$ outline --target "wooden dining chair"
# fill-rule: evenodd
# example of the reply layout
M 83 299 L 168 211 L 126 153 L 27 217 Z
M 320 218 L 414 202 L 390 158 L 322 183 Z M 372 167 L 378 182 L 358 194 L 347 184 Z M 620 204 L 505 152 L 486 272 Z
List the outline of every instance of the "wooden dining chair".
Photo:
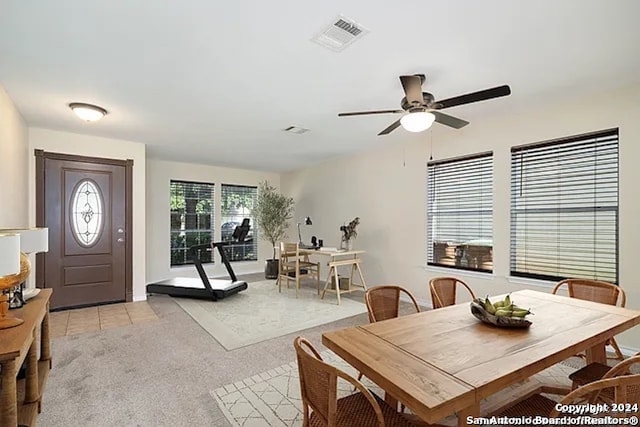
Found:
M 311 277 L 316 279 L 317 294 L 320 294 L 320 262 L 315 263 L 310 261 L 308 255 L 300 253 L 299 243 L 294 243 L 280 242 L 280 253 L 279 270 L 277 282 L 279 292 L 281 292 L 282 281 L 285 281 L 288 290 L 290 281 L 295 282 L 296 292 L 296 299 L 298 296 L 298 291 L 300 287 L 300 279 L 306 277 Z
M 640 353 L 637 353 L 636 355 L 622 361 L 612 367 L 605 364 L 595 362 L 580 369 L 569 375 L 569 377 L 572 381 L 572 389 L 576 389 L 581 386 L 603 379 L 611 378 L 622 375 L 627 375 L 633 373 L 640 373 Z
M 566 286 L 569 297 L 606 304 L 623 307 L 626 305 L 626 295 L 623 289 L 616 285 L 607 282 L 594 280 L 569 278 L 558 282 L 552 291 L 553 294 L 557 294 L 560 290 Z M 613 337 L 606 342 L 614 349 L 616 355 L 615 359 L 623 361 L 624 357 L 615 339 Z
M 419 425 L 429 425 L 424 423 L 414 423 L 409 416 L 397 412 L 383 400 L 371 392 L 360 382 L 341 370 L 325 362 L 317 351 L 309 341 L 302 337 L 298 337 L 293 341 L 297 357 L 303 412 L 303 427 L 407 427 Z M 350 383 L 357 389 L 356 393 L 341 398 L 337 398 L 337 391 L 338 377 Z
M 469 286 L 463 281 L 454 277 L 437 277 L 429 280 L 429 286 L 433 309 L 449 306 L 456 304 L 456 298 L 457 288 L 460 286 L 466 289 L 473 300 L 477 297 Z
M 416 312 L 420 312 L 420 308 L 415 298 L 410 291 L 402 287 L 395 285 L 382 285 L 370 288 L 365 293 L 364 297 L 367 308 L 370 323 L 398 317 L 400 309 L 400 299 L 403 294 L 407 296 L 412 303 Z
M 369 288 L 365 293 L 364 297 L 370 323 L 381 321 L 398 317 L 400 310 L 400 299 L 403 294 L 407 296 L 412 303 L 416 312 L 421 312 L 420 308 L 415 298 L 410 291 L 402 287 L 395 285 L 381 285 L 375 287 Z M 359 373 L 358 378 L 359 382 L 362 378 L 363 374 Z M 402 412 L 405 406 L 401 406 Z
M 562 398 L 559 402 L 544 396 L 539 393 L 546 393 L 545 387 L 541 387 L 538 392 L 515 401 L 490 416 L 519 418 L 526 417 L 547 416 L 551 418 L 556 418 L 560 415 L 558 409 L 562 405 L 578 404 L 586 401 L 590 403 L 609 403 L 609 410 L 613 409 L 610 403 L 623 404 L 640 401 L 640 374 L 619 376 L 612 378 L 602 379 L 577 388 Z M 598 413 L 599 418 L 609 415 L 613 417 L 629 416 L 629 412 L 612 411 L 608 413 Z M 601 398 L 606 395 L 614 396 L 612 401 Z M 573 417 L 581 416 L 577 414 Z M 572 416 L 568 414 L 563 415 Z

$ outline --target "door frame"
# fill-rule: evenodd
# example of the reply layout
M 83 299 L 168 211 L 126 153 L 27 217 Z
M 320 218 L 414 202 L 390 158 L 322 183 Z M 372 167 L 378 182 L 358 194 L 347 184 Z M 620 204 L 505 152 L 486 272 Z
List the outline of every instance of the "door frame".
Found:
M 90 163 L 121 166 L 125 166 L 125 298 L 126 302 L 133 302 L 132 275 L 132 238 L 133 214 L 132 209 L 133 179 L 133 166 L 134 162 L 131 158 L 125 160 L 83 156 L 62 153 L 48 152 L 41 149 L 34 149 L 36 163 L 35 167 L 36 221 L 36 227 L 45 227 L 45 214 L 46 210 L 45 201 L 45 160 L 47 159 Z M 45 253 L 36 254 L 36 288 L 45 288 Z

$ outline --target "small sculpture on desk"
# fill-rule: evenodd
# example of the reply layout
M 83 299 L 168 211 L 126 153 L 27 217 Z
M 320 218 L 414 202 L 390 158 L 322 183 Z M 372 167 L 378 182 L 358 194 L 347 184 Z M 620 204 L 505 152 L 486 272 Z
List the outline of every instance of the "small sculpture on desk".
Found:
M 8 309 L 17 309 L 22 307 L 25 303 L 23 295 L 24 288 L 24 284 L 23 284 L 7 289 L 1 292 L 7 296 Z
M 23 294 L 24 292 L 24 282 L 18 286 L 14 287 L 10 293 L 9 306 L 10 309 L 15 309 L 24 307 L 25 302 Z

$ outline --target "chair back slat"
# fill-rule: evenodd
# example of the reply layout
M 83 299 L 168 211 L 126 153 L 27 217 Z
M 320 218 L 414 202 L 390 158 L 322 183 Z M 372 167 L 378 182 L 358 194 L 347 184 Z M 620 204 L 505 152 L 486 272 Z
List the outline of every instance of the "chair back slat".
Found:
M 618 363 L 614 366 L 607 372 L 605 374 L 602 379 L 610 378 L 622 375 L 635 374 L 640 374 L 640 353 L 635 355 Z
M 337 395 L 337 368 L 334 367 L 324 362 L 321 357 L 307 340 L 301 337 L 297 337 L 294 342 L 294 347 L 296 352 L 298 365 L 301 389 L 301 395 L 303 403 L 311 407 L 326 425 L 333 425 L 335 422 Z
M 452 277 L 437 277 L 430 280 L 429 285 L 433 308 L 435 309 L 457 304 L 456 303 L 456 296 L 458 285 L 463 286 L 469 293 L 472 299 L 475 299 L 475 294 L 467 284 L 458 278 Z
M 371 323 L 384 320 L 395 318 L 399 316 L 400 304 L 400 295 L 404 292 L 412 301 L 417 313 L 420 311 L 417 301 L 409 291 L 397 285 L 383 285 L 370 288 L 365 292 L 365 302 L 368 310 L 369 320 Z
M 593 403 L 603 403 L 597 398 L 604 394 L 614 396 L 614 403 L 624 404 L 640 402 L 640 374 L 625 375 L 599 380 L 580 387 L 568 394 L 559 402 L 561 405 L 586 402 Z M 611 405 L 608 406 L 613 411 L 609 413 L 599 413 L 598 417 L 609 415 L 613 417 L 629 416 L 629 413 L 624 411 L 614 411 Z M 550 417 L 558 417 L 558 412 L 556 408 L 550 415 Z M 604 401 L 607 404 L 612 402 Z
M 607 282 L 585 279 L 572 279 L 574 278 L 561 281 L 557 284 L 552 292 L 555 294 L 562 287 L 566 285 L 569 297 L 612 305 L 619 305 L 624 308 L 626 301 L 626 296 L 623 289 L 616 285 Z
M 298 256 L 299 252 L 299 248 L 298 243 L 282 242 L 280 242 L 280 256 L 285 258 Z

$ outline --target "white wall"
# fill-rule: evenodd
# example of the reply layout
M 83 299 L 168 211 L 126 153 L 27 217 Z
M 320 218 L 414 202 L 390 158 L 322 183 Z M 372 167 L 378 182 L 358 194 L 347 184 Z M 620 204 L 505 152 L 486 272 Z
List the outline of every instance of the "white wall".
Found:
M 619 277 L 621 285 L 627 293 L 629 308 L 640 309 L 640 282 L 638 278 L 637 244 L 640 240 L 640 198 L 636 196 L 640 175 L 640 102 L 640 85 L 617 91 L 560 103 L 532 106 L 530 110 L 510 113 L 471 123 L 468 127 L 456 131 L 436 125 L 428 132 L 416 136 L 407 134 L 405 138 L 389 138 L 367 153 L 335 159 L 315 167 L 282 175 L 282 191 L 297 200 L 296 211 L 314 217 L 314 234 L 324 239 L 327 246 L 338 244 L 340 234 L 337 227 L 357 216 L 362 217 L 354 247 L 366 250 L 363 268 L 368 285 L 399 284 L 409 288 L 421 301 L 429 301 L 427 283 L 430 278 L 449 274 L 461 277 L 480 295 L 492 295 L 528 288 L 549 291 L 548 288 L 509 279 L 510 146 L 518 145 L 611 128 L 619 127 L 620 215 Z M 429 158 L 431 136 L 433 140 L 434 160 L 487 151 L 494 151 L 494 275 L 469 274 L 459 270 L 426 270 L 426 164 Z M 618 343 L 629 348 L 640 349 L 640 326 L 619 336 Z
M 30 223 L 35 223 L 35 162 L 34 149 L 40 149 L 51 152 L 126 160 L 131 158 L 134 162 L 133 169 L 133 225 L 132 241 L 133 249 L 133 297 L 135 301 L 146 299 L 145 262 L 146 257 L 145 240 L 146 225 L 145 216 L 145 177 L 146 160 L 144 144 L 135 142 L 84 135 L 38 128 L 29 128 L 29 159 L 28 163 L 29 183 L 29 215 Z
M 22 117 L 5 91 L 0 85 L 0 228 L 20 228 L 30 226 L 28 214 L 28 172 L 27 168 L 28 142 L 28 129 Z
M 214 195 L 215 199 L 214 230 L 220 230 L 221 225 L 220 198 L 221 184 L 257 186 L 260 181 L 267 180 L 277 188 L 280 184 L 280 178 L 278 174 L 186 163 L 173 162 L 149 159 L 147 165 L 147 284 L 173 277 L 198 277 L 193 265 L 170 268 L 170 180 L 179 180 L 215 183 Z M 235 274 L 252 273 L 264 271 L 265 260 L 272 257 L 271 244 L 261 239 L 258 243 L 258 261 L 232 262 Z M 226 276 L 227 273 L 217 255 L 214 264 L 204 265 L 209 276 Z

